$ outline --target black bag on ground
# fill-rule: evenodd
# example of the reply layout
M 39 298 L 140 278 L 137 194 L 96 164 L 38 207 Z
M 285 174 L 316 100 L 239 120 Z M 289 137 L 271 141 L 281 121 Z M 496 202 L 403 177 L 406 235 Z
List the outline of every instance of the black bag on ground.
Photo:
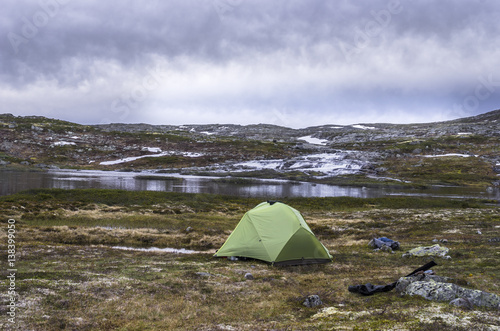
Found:
M 382 292 L 386 292 L 390 291 L 394 289 L 397 283 L 397 281 L 387 285 L 374 285 L 370 283 L 359 285 L 348 286 L 348 291 L 354 293 L 358 293 L 362 295 L 368 296 L 377 293 Z M 425 271 L 438 264 L 432 261 L 416 269 L 405 277 L 411 276 L 421 271 Z

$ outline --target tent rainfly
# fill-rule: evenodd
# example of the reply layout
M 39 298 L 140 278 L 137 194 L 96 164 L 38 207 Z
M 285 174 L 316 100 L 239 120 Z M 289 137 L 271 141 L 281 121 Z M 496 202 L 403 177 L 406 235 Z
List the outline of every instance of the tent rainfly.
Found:
M 299 212 L 295 209 L 283 203 L 270 201 L 261 203 L 246 213 L 221 248 L 216 252 L 215 257 L 228 257 L 232 256 L 259 259 L 275 265 L 291 265 L 325 263 L 331 262 L 332 258 L 328 251 L 315 236 Z

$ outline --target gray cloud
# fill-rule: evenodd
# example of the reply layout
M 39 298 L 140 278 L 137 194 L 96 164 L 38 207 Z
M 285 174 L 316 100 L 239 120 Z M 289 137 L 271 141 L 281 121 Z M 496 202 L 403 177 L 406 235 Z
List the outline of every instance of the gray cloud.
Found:
M 3 111 L 26 115 L 37 114 L 88 123 L 112 121 L 169 123 L 222 122 L 229 120 L 241 123 L 267 122 L 295 126 L 376 121 L 420 121 L 449 119 L 496 109 L 500 101 L 500 75 L 495 72 L 500 63 L 499 4 L 493 0 L 447 1 L 402 1 L 243 0 L 98 1 L 68 0 L 11 1 L 4 3 L 0 18 L 0 93 L 3 102 Z

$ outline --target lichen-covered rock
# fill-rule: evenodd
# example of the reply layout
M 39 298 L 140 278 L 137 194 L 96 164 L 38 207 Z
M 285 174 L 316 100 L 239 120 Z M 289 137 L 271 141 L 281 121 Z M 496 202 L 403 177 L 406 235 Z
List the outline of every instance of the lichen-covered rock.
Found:
M 454 299 L 461 298 L 466 299 L 472 305 L 481 307 L 498 308 L 500 304 L 500 296 L 482 291 L 464 288 L 452 283 L 447 282 L 448 279 L 444 277 L 424 275 L 417 275 L 409 277 L 403 277 L 399 279 L 395 289 L 403 295 L 419 295 L 429 300 L 440 301 L 453 301 Z
M 425 276 L 423 275 L 414 275 L 416 276 L 405 277 L 401 277 L 398 281 L 395 287 L 395 291 L 400 294 L 404 296 L 407 287 L 412 283 L 416 281 L 422 280 Z
M 451 301 L 457 297 L 457 285 L 450 283 L 440 283 L 432 281 L 428 282 L 424 281 L 418 281 L 412 283 L 408 285 L 405 291 L 405 294 L 413 296 L 414 295 L 418 295 L 423 297 L 429 300 L 438 301 Z
M 434 244 L 436 245 L 425 247 L 419 247 L 412 249 L 403 255 L 403 257 L 408 257 L 415 256 L 419 257 L 426 256 L 434 256 L 441 257 L 446 259 L 450 259 L 451 258 L 448 254 L 449 250 L 449 248 L 443 247 L 438 244 Z
M 436 282 L 447 283 L 451 280 L 449 279 L 451 278 L 434 275 L 421 274 L 417 274 L 409 277 L 401 277 L 398 281 L 395 288 L 396 292 L 403 294 L 408 286 L 410 284 L 417 281 L 425 281 L 429 282 L 431 281 Z
M 457 292 L 457 296 L 462 298 L 466 298 L 473 304 L 477 306 L 488 307 L 492 308 L 500 306 L 500 296 L 482 291 L 478 290 L 474 290 L 460 287 L 458 287 Z
M 473 309 L 473 305 L 469 299 L 465 298 L 457 298 L 451 301 L 450 300 L 450 304 L 458 307 L 469 309 Z
M 434 282 L 449 283 L 450 279 L 451 278 L 434 275 L 425 274 L 421 273 L 422 274 L 417 274 L 412 276 L 406 277 L 401 277 L 398 281 L 395 288 L 396 292 L 401 293 L 399 294 L 404 295 L 407 287 L 412 283 L 417 281 Z

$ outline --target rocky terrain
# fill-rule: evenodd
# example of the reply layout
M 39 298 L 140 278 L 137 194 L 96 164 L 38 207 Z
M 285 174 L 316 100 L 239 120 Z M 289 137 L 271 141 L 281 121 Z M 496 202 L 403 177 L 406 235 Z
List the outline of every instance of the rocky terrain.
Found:
M 263 124 L 246 126 L 227 124 L 173 126 L 169 125 L 127 124 L 84 125 L 36 116 L 18 117 L 8 114 L 0 115 L 0 166 L 7 167 L 68 168 L 139 171 L 148 169 L 160 172 L 179 172 L 187 174 L 209 174 L 293 179 L 336 182 L 381 180 L 400 183 L 498 186 L 498 174 L 500 170 L 500 109 L 482 115 L 445 122 L 400 125 L 396 124 L 359 124 L 346 126 L 328 125 L 298 129 Z

